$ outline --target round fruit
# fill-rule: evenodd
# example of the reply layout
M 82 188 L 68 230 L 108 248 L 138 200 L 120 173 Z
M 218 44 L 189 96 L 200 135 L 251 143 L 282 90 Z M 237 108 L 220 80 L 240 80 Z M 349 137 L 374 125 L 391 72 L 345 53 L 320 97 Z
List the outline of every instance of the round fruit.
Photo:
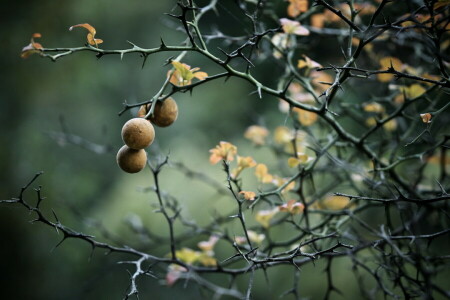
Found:
M 170 98 L 165 99 L 167 100 L 156 102 L 155 110 L 154 111 L 153 116 L 150 116 L 150 121 L 156 125 L 160 127 L 166 127 L 170 125 L 177 120 L 178 112 L 178 107 L 174 99 Z
M 178 108 L 176 102 L 171 97 L 163 101 L 158 101 L 152 116 L 149 118 L 152 123 L 160 127 L 166 127 L 170 125 L 177 120 L 178 112 Z M 151 104 L 147 104 L 141 106 L 136 116 L 142 118 L 146 116 L 150 109 Z
M 150 145 L 154 140 L 155 136 L 155 132 L 152 124 L 148 120 L 141 118 L 133 118 L 125 123 L 122 129 L 122 138 L 125 144 L 129 147 L 133 149 L 142 149 Z
M 130 173 L 136 173 L 142 170 L 145 166 L 147 162 L 147 155 L 144 149 L 136 150 L 131 148 L 125 145 L 118 151 L 116 159 L 119 166 L 123 171 Z

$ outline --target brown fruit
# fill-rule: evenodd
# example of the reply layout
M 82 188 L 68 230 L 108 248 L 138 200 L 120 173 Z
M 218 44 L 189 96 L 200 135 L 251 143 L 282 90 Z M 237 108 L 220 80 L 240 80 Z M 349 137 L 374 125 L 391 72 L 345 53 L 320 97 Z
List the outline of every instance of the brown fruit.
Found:
M 176 121 L 178 114 L 178 107 L 174 99 L 170 98 L 165 99 L 167 100 L 156 102 L 156 106 L 153 113 L 153 116 L 150 116 L 149 120 L 155 125 L 161 127 L 165 127 L 169 126 Z M 150 110 L 151 104 L 142 105 L 139 110 L 137 114 L 138 117 L 145 117 L 149 110 Z
M 118 164 L 121 169 L 126 172 L 131 173 L 136 173 L 142 170 L 146 166 L 147 160 L 147 155 L 144 149 L 136 150 L 131 148 L 124 144 L 118 152 L 116 158 Z
M 122 138 L 125 144 L 129 147 L 133 149 L 138 149 L 136 150 L 142 149 L 148 146 L 153 142 L 155 137 L 155 133 L 154 129 L 152 125 L 148 120 L 141 118 L 133 118 L 125 123 L 122 129 Z
M 156 125 L 160 127 L 166 127 L 170 125 L 176 121 L 178 114 L 178 107 L 174 99 L 170 98 L 165 99 L 167 100 L 157 102 L 155 108 L 153 116 L 150 117 L 150 121 Z

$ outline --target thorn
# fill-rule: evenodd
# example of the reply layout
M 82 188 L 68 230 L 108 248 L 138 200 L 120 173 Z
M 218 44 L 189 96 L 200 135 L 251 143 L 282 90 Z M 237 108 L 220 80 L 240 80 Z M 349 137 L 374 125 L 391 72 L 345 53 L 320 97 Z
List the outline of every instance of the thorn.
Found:
M 161 36 L 160 39 L 160 43 L 161 41 L 160 49 L 166 49 L 167 47 L 165 43 L 162 38 Z
M 147 60 L 148 56 L 147 54 L 143 54 L 143 58 L 144 57 L 141 69 L 143 69 Z
M 61 241 L 54 246 L 50 252 L 52 252 L 58 247 L 65 241 L 67 237 L 65 236 L 64 236 Z
M 55 216 L 55 220 L 56 220 L 59 225 L 60 223 L 60 222 L 54 210 L 52 209 L 51 208 L 54 218 Z

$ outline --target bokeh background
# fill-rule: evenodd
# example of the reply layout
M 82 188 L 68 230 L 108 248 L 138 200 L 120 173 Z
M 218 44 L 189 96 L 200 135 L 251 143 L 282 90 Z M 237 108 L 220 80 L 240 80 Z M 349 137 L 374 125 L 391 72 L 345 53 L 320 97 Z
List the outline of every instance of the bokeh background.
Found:
M 79 53 L 65 57 L 55 63 L 35 55 L 27 59 L 20 59 L 20 52 L 35 31 L 43 34 L 39 42 L 46 47 L 75 47 L 84 45 L 86 32 L 82 29 L 68 30 L 71 25 L 89 23 L 97 28 L 97 37 L 104 40 L 103 48 L 120 49 L 129 47 L 127 40 L 145 48 L 158 47 L 161 36 L 166 44 L 179 45 L 186 36 L 177 29 L 179 24 L 163 13 L 176 12 L 176 1 L 103 0 L 53 1 L 21 1 L 5 0 L 0 38 L 3 49 L 0 59 L 1 85 L 0 115 L 2 124 L 0 155 L 0 198 L 5 199 L 17 196 L 21 187 L 39 171 L 45 171 L 36 184 L 42 185 L 45 211 L 49 217 L 53 208 L 62 223 L 78 231 L 97 236 L 99 240 L 128 245 L 159 255 L 169 253 L 165 246 L 149 248 L 141 238 L 131 231 L 127 223 L 140 222 L 152 232 L 162 236 L 167 235 L 167 227 L 162 216 L 153 212 L 157 198 L 147 190 L 154 184 L 149 169 L 133 175 L 123 173 L 116 165 L 115 154 L 122 144 L 120 133 L 121 127 L 136 111 L 132 110 L 119 117 L 123 101 L 133 103 L 149 99 L 157 92 L 164 81 L 169 67 L 164 65 L 166 60 L 178 53 L 163 53 L 150 56 L 142 69 L 142 58 L 137 55 L 95 57 L 92 53 Z M 177 169 L 176 162 L 182 162 L 190 169 L 207 174 L 221 185 L 226 183 L 221 167 L 208 164 L 209 150 L 222 140 L 232 142 L 243 156 L 252 155 L 259 162 L 276 165 L 273 154 L 267 150 L 254 148 L 243 136 L 245 129 L 252 124 L 264 125 L 270 129 L 286 124 L 286 116 L 279 112 L 277 100 L 266 96 L 262 99 L 246 84 L 234 79 L 220 80 L 195 89 L 193 94 L 182 94 L 175 97 L 179 107 L 179 120 L 169 128 L 156 128 L 156 141 L 149 149 L 149 157 L 155 162 L 169 153 L 173 165 L 164 169 L 161 175 L 161 187 L 179 200 L 185 217 L 205 225 L 216 212 L 231 211 L 234 203 L 230 197 L 219 195 L 215 189 L 202 182 L 190 179 Z M 127 289 L 130 267 L 116 263 L 128 257 L 96 250 L 92 253 L 89 245 L 81 241 L 69 240 L 54 250 L 62 236 L 47 226 L 29 223 L 34 218 L 20 206 L 0 205 L 0 298 L 5 299 L 121 299 Z M 145 278 L 139 281 L 142 299 L 198 299 L 202 292 L 190 285 L 179 284 L 170 288 L 163 286 L 157 279 Z M 272 299 L 291 286 L 294 272 L 290 266 L 268 270 L 269 285 L 263 275 L 258 273 L 254 293 L 256 299 Z M 248 24 L 231 1 L 221 5 L 221 15 L 208 15 L 202 25 L 207 30 L 218 28 L 228 34 L 243 35 Z M 304 296 L 319 297 L 324 295 L 324 266 L 320 261 L 315 266 L 311 264 L 302 269 L 300 287 Z M 334 264 L 336 285 L 346 286 L 345 295 L 354 295 L 358 289 L 344 258 Z M 258 79 L 273 86 L 276 74 L 284 71 L 268 58 L 267 62 L 257 66 Z M 321 64 L 333 63 L 333 54 L 341 53 L 336 40 L 335 51 L 319 46 L 326 41 L 316 39 L 314 59 L 321 57 Z M 196 54 L 187 54 L 183 61 L 210 74 L 220 71 Z M 61 138 L 61 132 L 80 138 L 79 146 Z M 281 11 L 285 11 L 287 4 L 281 0 L 272 2 Z M 208 237 L 200 237 L 182 246 L 194 248 L 197 242 Z M 244 288 L 247 279 L 244 275 L 238 285 Z M 34 191 L 27 192 L 28 199 L 35 199 Z M 240 235 L 239 226 L 229 227 Z M 278 232 L 280 237 L 290 232 Z
M 180 44 L 185 36 L 177 30 L 178 24 L 164 13 L 174 11 L 176 1 L 124 1 L 112 0 L 88 1 L 19 1 L 7 0 L 2 3 L 6 10 L 3 14 L 0 39 L 3 46 L 1 58 L 1 91 L 0 112 L 2 127 L 0 154 L 0 196 L 5 199 L 17 196 L 21 187 L 39 171 L 45 172 L 35 185 L 42 185 L 45 211 L 50 215 L 52 208 L 64 224 L 84 233 L 93 233 L 101 240 L 106 240 L 101 231 L 106 228 L 118 242 L 135 246 L 141 244 L 125 223 L 127 219 L 138 217 L 151 230 L 161 235 L 166 234 L 166 227 L 160 215 L 153 213 L 156 196 L 141 190 L 153 184 L 149 169 L 135 175 L 124 174 L 116 165 L 115 154 L 122 144 L 120 133 L 121 127 L 135 111 L 118 116 L 124 100 L 131 103 L 152 98 L 164 81 L 168 68 L 164 61 L 177 53 L 166 53 L 150 56 L 144 69 L 139 55 L 126 55 L 121 62 L 119 56 L 105 56 L 99 60 L 91 53 L 80 53 L 66 57 L 55 63 L 35 55 L 25 59 L 20 58 L 21 48 L 28 44 L 31 34 L 38 32 L 43 36 L 38 41 L 46 47 L 76 47 L 85 44 L 85 29 L 67 30 L 71 25 L 88 22 L 97 28 L 97 37 L 104 39 L 104 48 L 119 49 L 128 47 L 127 40 L 147 48 L 158 46 L 161 36 L 167 44 Z M 54 250 L 62 236 L 46 226 L 29 223 L 34 218 L 20 206 L 0 205 L 0 293 L 2 299 L 121 299 L 128 285 L 127 267 L 116 262 L 127 258 L 97 250 L 91 255 L 90 246 L 80 241 L 68 240 Z M 245 128 L 262 120 L 266 110 L 278 116 L 276 101 L 259 100 L 246 85 L 232 79 L 227 82 L 221 81 L 196 89 L 192 95 L 184 94 L 176 97 L 180 113 L 176 125 L 166 129 L 156 128 L 157 140 L 148 152 L 155 161 L 170 152 L 171 161 L 184 162 L 187 167 L 210 174 L 221 184 L 225 179 L 220 167 L 208 164 L 209 151 L 222 139 L 235 143 L 242 154 L 253 155 L 254 149 L 242 139 Z M 183 205 L 185 215 L 204 225 L 215 211 L 233 205 L 229 198 L 219 197 L 215 191 L 203 183 L 188 180 L 173 168 L 166 168 L 162 175 L 162 188 L 177 197 Z M 195 289 L 186 290 L 180 285 L 171 289 L 159 285 L 158 279 L 141 280 L 142 299 L 149 299 L 149 290 L 154 300 L 181 295 L 186 299 L 197 299 L 199 290 Z M 101 146 L 97 153 L 59 138 L 62 131 Z M 183 61 L 212 74 L 217 71 L 196 55 L 188 54 Z M 235 19 L 232 23 L 223 21 L 229 33 L 238 32 L 244 26 Z M 169 249 L 159 248 L 148 250 L 163 256 Z M 27 196 L 30 201 L 34 201 L 34 193 L 31 189 Z M 274 124 L 285 122 L 280 114 Z

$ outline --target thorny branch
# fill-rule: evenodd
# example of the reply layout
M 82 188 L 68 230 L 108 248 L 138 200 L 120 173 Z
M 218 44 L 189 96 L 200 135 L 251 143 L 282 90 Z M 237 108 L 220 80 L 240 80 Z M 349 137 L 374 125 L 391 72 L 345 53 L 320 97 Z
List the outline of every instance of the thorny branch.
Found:
M 268 1 L 235 1 L 249 25 L 244 35 L 229 36 L 215 29 L 206 34 L 201 21 L 204 15 L 219 12 L 222 6 L 219 1 L 213 0 L 203 7 L 198 7 L 194 1 L 178 1 L 179 14 L 169 14 L 179 21 L 186 36 L 185 42 L 177 46 L 167 45 L 161 40 L 159 47 L 143 48 L 130 42 L 131 49 L 109 50 L 88 45 L 74 48 L 41 48 L 38 54 L 53 61 L 80 52 L 93 52 L 96 56 L 140 54 L 145 61 L 149 55 L 165 52 L 182 53 L 174 60 L 179 61 L 189 53 L 196 53 L 219 67 L 221 72 L 196 82 L 181 86 L 171 84 L 169 76 L 159 90 L 148 100 L 132 104 L 125 103 L 120 115 L 132 108 L 187 92 L 218 79 L 234 77 L 250 84 L 260 98 L 276 98 L 288 103 L 295 134 L 291 140 L 295 159 L 299 157 L 297 134 L 304 124 L 292 117 L 296 108 L 316 115 L 321 119 L 318 132 L 305 128 L 308 139 L 308 149 L 314 153 L 314 158 L 306 164 L 285 173 L 285 181 L 274 188 L 261 188 L 251 203 L 239 196 L 243 186 L 240 178 L 233 177 L 229 161 L 223 161 L 226 182 L 224 186 L 197 170 L 191 170 L 181 163 L 171 164 L 190 179 L 199 179 L 215 189 L 221 195 L 231 198 L 236 208 L 233 213 L 218 213 L 210 224 L 203 226 L 185 218 L 177 199 L 164 191 L 159 180 L 162 170 L 171 163 L 168 157 L 159 162 L 148 162 L 154 184 L 149 190 L 155 192 L 158 208 L 169 228 L 169 238 L 161 237 L 135 223 L 130 225 L 137 235 L 147 236 L 151 243 L 167 246 L 168 256 L 161 257 L 126 246 L 118 247 L 64 226 L 53 212 L 54 222 L 41 211 L 43 199 L 41 187 L 36 188 L 37 201 L 34 205 L 26 199 L 25 194 L 42 173 L 37 174 L 22 188 L 18 197 L 0 201 L 6 205 L 18 204 L 37 216 L 33 221 L 55 228 L 62 237 L 60 244 L 69 238 L 82 240 L 90 244 L 93 251 L 97 248 L 128 255 L 132 259 L 121 263 L 134 267 L 130 274 L 130 285 L 124 298 L 139 295 L 137 280 L 142 275 L 158 279 L 175 265 L 179 277 L 193 282 L 216 297 L 227 296 L 250 299 L 254 293 L 255 273 L 277 266 L 292 266 L 294 286 L 285 292 L 301 299 L 302 293 L 297 284 L 302 280 L 300 270 L 306 264 L 324 262 L 327 286 L 323 293 L 326 300 L 336 293 L 345 294 L 345 287 L 339 287 L 334 277 L 335 263 L 344 257 L 349 257 L 362 294 L 366 298 L 386 297 L 405 298 L 421 297 L 431 299 L 436 293 L 450 298 L 450 292 L 434 280 L 449 263 L 448 247 L 432 247 L 449 236 L 448 194 L 445 189 L 449 184 L 446 152 L 450 135 L 445 131 L 447 112 L 450 81 L 447 63 L 443 48 L 448 40 L 448 6 L 434 8 L 438 1 L 430 1 L 408 6 L 408 13 L 388 16 L 390 5 L 402 5 L 400 1 L 382 0 L 366 18 L 357 7 L 358 1 L 347 1 L 345 5 L 337 6 L 331 1 L 317 0 L 313 3 L 334 15 L 346 26 L 341 28 L 306 26 L 314 35 L 325 35 L 342 39 L 343 58 L 327 67 L 313 69 L 317 72 L 333 71 L 335 78 L 320 92 L 315 89 L 309 76 L 311 70 L 299 70 L 294 61 L 303 45 L 292 36 L 287 37 L 294 46 L 284 48 L 273 41 L 274 36 L 284 32 L 282 27 L 264 23 L 269 19 L 273 21 L 275 12 Z M 433 77 L 423 75 L 416 69 L 390 66 L 376 70 L 368 61 L 378 57 L 370 48 L 380 40 L 389 39 L 406 47 L 411 46 L 411 37 L 433 54 L 431 70 L 440 74 Z M 388 109 L 347 101 L 340 95 L 359 91 L 355 79 L 365 83 L 390 74 L 397 84 L 424 84 L 419 94 L 408 95 L 403 89 L 401 103 L 391 103 L 392 95 L 373 96 L 375 102 L 384 104 Z M 219 238 L 228 247 L 229 257 L 210 264 L 188 263 L 177 253 L 184 246 L 199 236 Z M 286 202 L 286 189 L 294 182 L 298 187 L 293 194 L 303 206 L 302 215 L 278 214 L 264 226 L 252 225 L 247 221 L 262 208 L 278 207 Z M 284 72 L 274 87 L 258 76 L 257 67 L 273 49 L 282 57 L 277 63 L 283 66 Z M 234 279 L 249 274 L 246 291 L 215 284 L 206 277 L 210 272 Z M 53 137 L 99 152 L 106 150 L 77 136 L 66 133 L 49 133 Z M 245 237 L 242 243 L 230 235 L 226 225 L 237 219 Z M 315 102 L 297 101 L 290 89 L 298 83 Z M 439 152 L 439 181 L 424 171 Z M 231 48 L 228 52 L 219 47 L 220 56 L 209 46 L 212 40 L 223 40 Z M 322 198 L 331 194 L 345 204 L 336 209 Z M 403 130 L 394 135 L 383 130 L 393 121 Z M 292 154 L 273 145 L 276 154 L 281 161 Z M 375 116 L 375 123 L 364 125 L 367 116 Z M 251 236 L 256 232 L 265 238 L 263 243 Z M 429 119 L 420 120 L 419 113 L 429 112 Z M 290 233 L 280 236 L 272 234 L 277 229 Z M 303 23 L 314 11 L 298 17 Z M 422 22 L 419 16 L 428 12 L 429 18 Z M 419 160 L 416 167 L 405 163 Z M 178 233 L 176 222 L 184 226 Z M 372 164 L 370 171 L 361 164 Z M 358 124 L 357 131 L 348 122 Z M 423 131 L 417 137 L 417 128 Z

